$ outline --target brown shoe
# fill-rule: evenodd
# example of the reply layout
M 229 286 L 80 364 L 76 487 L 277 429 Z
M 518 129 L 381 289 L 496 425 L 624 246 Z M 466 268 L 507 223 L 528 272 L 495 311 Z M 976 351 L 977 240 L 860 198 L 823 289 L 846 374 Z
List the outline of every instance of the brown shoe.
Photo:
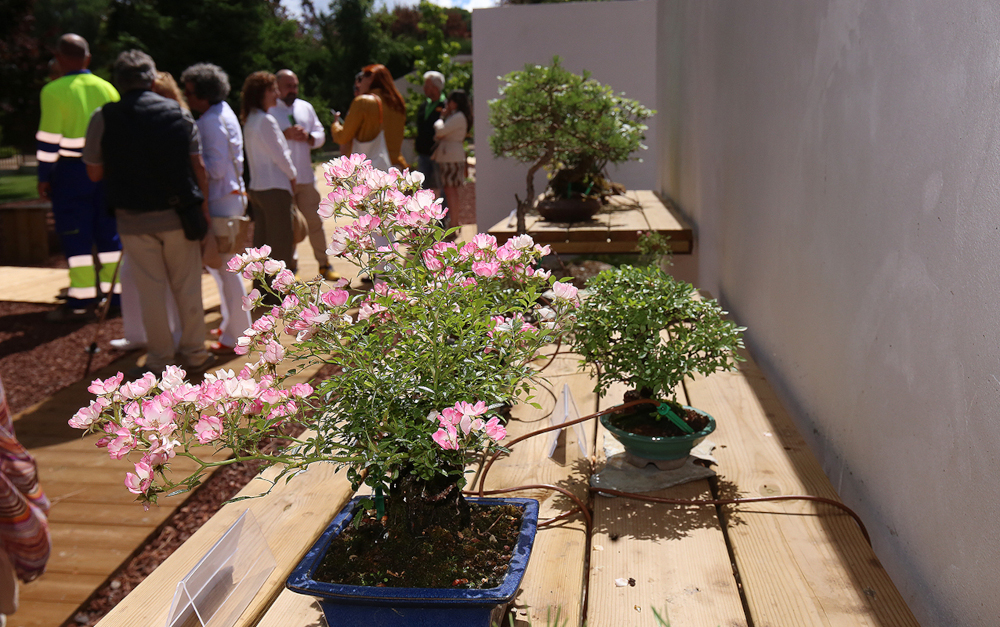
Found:
M 321 265 L 319 268 L 319 274 L 326 280 L 331 281 L 335 281 L 339 279 L 341 275 L 337 272 L 333 271 L 331 265 Z

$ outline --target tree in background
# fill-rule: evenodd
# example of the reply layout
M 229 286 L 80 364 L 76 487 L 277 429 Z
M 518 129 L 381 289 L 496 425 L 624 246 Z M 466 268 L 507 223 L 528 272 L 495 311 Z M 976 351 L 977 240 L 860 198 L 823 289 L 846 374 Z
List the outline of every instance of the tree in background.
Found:
M 455 63 L 451 58 L 460 52 L 461 44 L 453 38 L 449 40 L 444 29 L 451 23 L 451 32 L 469 33 L 467 23 L 461 19 L 461 15 L 453 12 L 449 14 L 445 9 L 425 0 L 421 0 L 418 9 L 419 14 L 418 31 L 423 34 L 423 41 L 413 46 L 414 59 L 412 73 L 407 76 L 409 83 L 419 86 L 423 85 L 423 74 L 427 71 L 440 71 L 445 77 L 445 86 L 443 92 L 445 96 L 453 90 L 462 89 L 467 92 L 471 101 L 473 96 L 472 89 L 472 63 Z M 415 121 L 418 108 L 424 104 L 425 96 L 419 89 L 408 93 L 406 97 L 407 137 L 415 137 L 417 132 Z M 455 14 L 460 19 L 456 22 L 450 18 Z
M 312 0 L 302 0 L 302 18 L 292 19 L 277 0 L 201 0 L 194 2 L 175 0 L 0 0 L 0 128 L 5 129 L 4 142 L 32 152 L 39 114 L 39 93 L 47 78 L 47 65 L 60 34 L 75 31 L 89 41 L 92 54 L 91 71 L 110 79 L 110 67 L 119 52 L 135 47 L 152 55 L 159 68 L 176 75 L 196 62 L 213 62 L 228 71 L 233 89 L 229 101 L 238 110 L 239 89 L 245 77 L 256 70 L 292 69 L 300 77 L 300 96 L 311 102 L 325 125 L 331 123 L 330 107 L 346 112 L 352 99 L 353 77 L 365 64 L 384 63 L 396 78 L 412 71 L 416 60 L 432 57 L 433 69 L 443 68 L 439 51 L 449 39 L 459 42 L 459 50 L 471 49 L 468 12 L 456 9 L 398 7 L 392 11 L 375 9 L 374 0 L 334 0 L 327 11 L 317 11 Z M 445 71 L 449 78 L 448 88 L 469 88 L 470 71 L 463 80 L 461 70 Z M 436 26 L 423 28 L 421 20 L 433 11 Z M 437 40 L 424 42 L 428 33 Z

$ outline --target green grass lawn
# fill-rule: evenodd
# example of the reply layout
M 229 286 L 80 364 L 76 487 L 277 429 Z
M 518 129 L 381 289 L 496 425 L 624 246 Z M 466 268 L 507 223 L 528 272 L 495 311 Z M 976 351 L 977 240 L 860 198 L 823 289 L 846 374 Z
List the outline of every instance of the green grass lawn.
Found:
M 11 201 L 38 198 L 37 189 L 37 177 L 33 174 L 8 174 L 4 173 L 0 178 L 0 202 L 7 202 Z

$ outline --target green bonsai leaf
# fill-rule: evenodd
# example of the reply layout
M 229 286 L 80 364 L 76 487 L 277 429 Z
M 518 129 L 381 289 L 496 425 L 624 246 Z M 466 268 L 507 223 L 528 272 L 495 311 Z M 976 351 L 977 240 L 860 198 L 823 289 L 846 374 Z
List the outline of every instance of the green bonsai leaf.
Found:
M 594 391 L 603 396 L 614 381 L 620 381 L 649 396 L 673 399 L 677 385 L 685 378 L 697 373 L 707 375 L 720 370 L 731 369 L 740 358 L 737 352 L 743 346 L 742 333 L 745 329 L 726 319 L 725 313 L 715 300 L 699 300 L 692 285 L 677 281 L 655 266 L 634 267 L 625 266 L 604 271 L 587 283 L 587 296 L 577 312 L 573 333 L 573 350 L 583 357 L 583 361 L 595 364 L 600 374 Z

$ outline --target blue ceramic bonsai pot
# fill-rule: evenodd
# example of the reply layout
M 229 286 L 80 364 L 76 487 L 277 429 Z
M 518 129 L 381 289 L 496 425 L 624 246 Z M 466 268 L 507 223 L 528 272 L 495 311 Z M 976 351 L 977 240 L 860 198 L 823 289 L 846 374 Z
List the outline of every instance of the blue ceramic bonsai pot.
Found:
M 618 427 L 611 423 L 612 414 L 607 414 L 600 416 L 600 421 L 611 434 L 624 446 L 625 450 L 635 458 L 656 462 L 683 460 L 689 455 L 692 448 L 715 430 L 716 424 L 712 416 L 696 408 L 683 406 L 705 416 L 708 420 L 708 424 L 698 432 L 686 435 L 670 437 L 657 437 L 635 434 Z
M 522 524 L 507 574 L 500 586 L 487 589 L 396 588 L 347 585 L 314 581 L 313 576 L 333 539 L 350 523 L 355 509 L 363 497 L 355 497 L 338 514 L 292 572 L 285 585 L 293 591 L 317 597 L 323 609 L 329 627 L 381 626 L 402 627 L 491 627 L 491 620 L 499 623 L 506 606 L 516 595 L 527 566 L 537 527 L 539 505 L 536 500 L 520 498 L 468 498 L 469 503 L 484 505 L 514 505 L 523 509 Z

